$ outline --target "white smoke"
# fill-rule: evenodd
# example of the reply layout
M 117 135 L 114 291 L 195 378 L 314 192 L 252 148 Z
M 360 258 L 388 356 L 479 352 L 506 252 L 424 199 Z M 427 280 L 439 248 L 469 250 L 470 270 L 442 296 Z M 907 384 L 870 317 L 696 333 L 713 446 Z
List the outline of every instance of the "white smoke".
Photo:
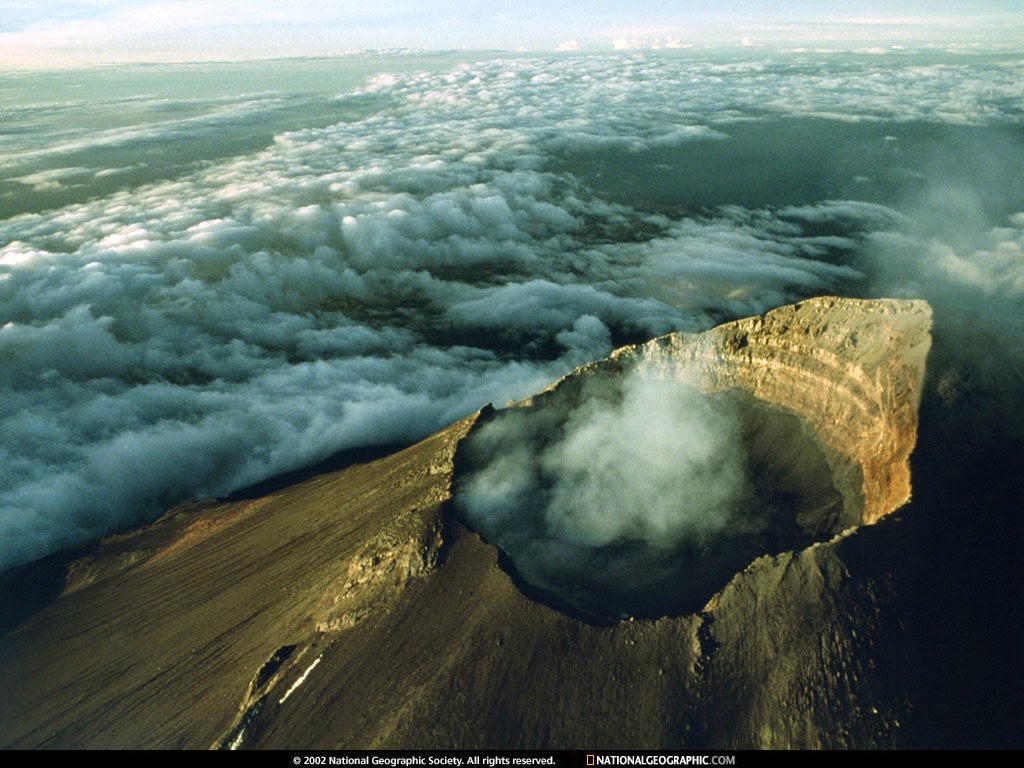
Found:
M 625 539 L 640 540 L 654 547 L 669 548 L 685 537 L 698 537 L 729 525 L 746 491 L 746 457 L 740 437 L 738 415 L 722 401 L 715 401 L 687 383 L 634 374 L 622 381 L 621 400 L 609 401 L 589 396 L 568 418 L 562 438 L 539 455 L 540 473 L 552 479 L 551 495 L 544 518 L 552 537 L 590 546 L 601 546 Z
M 761 531 L 767 523 L 752 503 L 753 492 L 736 400 L 708 395 L 686 382 L 639 371 L 615 379 L 599 376 L 587 380 L 578 399 L 569 403 L 547 400 L 538 407 L 503 411 L 472 433 L 465 447 L 464 468 L 455 500 L 462 515 L 486 540 L 505 550 L 527 582 L 546 589 L 584 611 L 599 615 L 608 608 L 590 593 L 594 584 L 610 583 L 626 594 L 638 584 L 664 586 L 655 570 L 661 557 L 670 558 L 680 547 L 701 546 L 723 531 L 730 537 Z

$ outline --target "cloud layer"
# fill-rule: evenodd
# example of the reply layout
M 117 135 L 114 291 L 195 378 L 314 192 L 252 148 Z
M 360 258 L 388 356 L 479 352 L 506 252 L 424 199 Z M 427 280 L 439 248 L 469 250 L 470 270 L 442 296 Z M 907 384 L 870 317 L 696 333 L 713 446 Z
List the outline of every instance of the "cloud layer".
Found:
M 954 282 L 1016 306 L 1022 222 L 976 189 L 991 188 L 990 179 L 957 179 L 976 206 L 978 239 L 935 238 L 915 228 L 921 210 L 905 198 L 935 196 L 962 212 L 924 147 L 956 126 L 965 144 L 983 146 L 994 138 L 1019 148 L 1020 62 L 896 61 L 882 70 L 856 56 L 729 61 L 632 54 L 388 64 L 358 89 L 327 98 L 274 93 L 184 99 L 147 94 L 147 74 L 133 70 L 138 94 L 124 113 L 124 101 L 19 98 L 0 193 L 7 215 L 0 232 L 0 569 L 154 516 L 171 503 L 227 492 L 351 447 L 416 439 L 484 404 L 526 395 L 578 364 L 604 355 L 615 345 L 675 330 L 698 330 L 814 293 L 871 293 L 877 285 L 938 295 Z M 692 158 L 724 149 L 757 158 L 801 147 L 801 132 L 869 125 L 820 161 L 839 178 L 833 187 L 815 188 L 806 169 L 726 163 L 696 175 Z M 61 75 L 33 75 L 31 94 L 60 91 Z M 691 202 L 714 183 L 716 203 L 700 210 Z M 1006 179 L 1003 199 L 1020 202 L 1019 188 Z M 873 165 L 841 156 L 864 157 L 863 146 L 878 153 Z M 756 207 L 748 202 L 752 187 L 764 189 Z M 657 181 L 658 199 L 643 196 Z M 905 176 L 881 178 L 895 166 Z

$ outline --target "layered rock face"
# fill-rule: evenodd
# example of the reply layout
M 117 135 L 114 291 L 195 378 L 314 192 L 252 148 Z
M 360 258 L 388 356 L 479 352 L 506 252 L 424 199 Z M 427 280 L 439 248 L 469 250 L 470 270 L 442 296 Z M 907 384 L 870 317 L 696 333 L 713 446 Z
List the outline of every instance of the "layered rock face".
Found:
M 794 520 L 824 542 L 756 557 L 693 613 L 600 624 L 558 610 L 521 592 L 505 555 L 457 520 L 450 502 L 464 470 L 461 452 L 470 437 L 502 414 L 478 413 L 393 456 L 320 476 L 257 498 L 201 503 L 172 511 L 154 525 L 103 542 L 69 568 L 64 593 L 0 637 L 0 747 L 379 748 L 872 747 L 897 745 L 911 710 L 904 627 L 887 558 L 899 550 L 899 528 L 883 517 L 906 499 L 910 488 L 906 459 L 914 444 L 930 314 L 920 302 L 816 299 L 694 336 L 674 335 L 619 351 L 607 361 L 586 366 L 515 411 L 555 409 L 586 394 L 586 381 L 631 370 L 681 372 L 702 389 L 738 401 L 739 428 L 755 464 L 786 489 L 807 491 L 813 501 L 792 506 Z M 786 472 L 793 454 L 816 469 Z M 796 455 L 785 448 L 799 438 Z
M 875 522 L 910 499 L 909 456 L 914 447 L 925 364 L 930 345 L 931 309 L 924 301 L 868 301 L 823 297 L 776 309 L 764 315 L 721 325 L 701 334 L 672 333 L 641 345 L 621 348 L 605 360 L 583 367 L 536 397 L 522 403 L 527 406 L 602 371 L 649 370 L 686 380 L 708 392 L 740 389 L 761 403 L 797 415 L 825 451 L 834 479 L 844 498 L 840 526 Z

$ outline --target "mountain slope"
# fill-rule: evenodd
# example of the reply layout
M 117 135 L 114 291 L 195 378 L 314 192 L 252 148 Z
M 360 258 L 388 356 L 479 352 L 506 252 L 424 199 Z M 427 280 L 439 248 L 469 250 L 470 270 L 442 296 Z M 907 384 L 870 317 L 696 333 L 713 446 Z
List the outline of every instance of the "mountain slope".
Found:
M 173 510 L 151 526 L 105 540 L 69 568 L 63 594 L 0 638 L 0 745 L 7 747 L 292 747 L 874 747 L 907 744 L 903 726 L 914 712 L 923 672 L 907 643 L 919 628 L 906 594 L 920 587 L 920 573 L 901 565 L 900 551 L 912 546 L 902 514 L 885 516 L 909 496 L 907 456 L 913 447 L 931 314 L 922 302 L 816 299 L 691 337 L 675 335 L 617 352 L 607 361 L 586 366 L 519 408 L 545 409 L 582 396 L 587 381 L 638 366 L 670 373 L 679 365 L 706 390 L 739 390 L 800 421 L 828 458 L 822 466 L 841 493 L 843 511 L 818 533 L 818 544 L 756 556 L 697 612 L 606 624 L 585 620 L 523 582 L 514 563 L 458 520 L 449 502 L 464 469 L 461 448 L 476 425 L 502 416 L 486 409 L 393 456 L 320 476 L 251 500 L 204 502 Z M 778 451 L 781 442 L 769 439 L 763 452 Z

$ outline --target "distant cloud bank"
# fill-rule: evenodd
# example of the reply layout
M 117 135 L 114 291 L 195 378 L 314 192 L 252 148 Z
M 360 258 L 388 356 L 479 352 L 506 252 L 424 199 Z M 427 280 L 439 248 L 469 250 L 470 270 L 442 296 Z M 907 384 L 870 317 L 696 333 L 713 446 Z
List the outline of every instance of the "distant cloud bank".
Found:
M 414 440 L 485 404 L 523 396 L 619 344 L 675 330 L 693 331 L 810 295 L 826 293 L 925 295 L 954 317 L 973 301 L 980 319 L 997 309 L 1021 318 L 1024 221 L 1010 205 L 1022 201 L 1020 141 L 1000 130 L 1020 125 L 1023 81 L 1019 59 L 961 62 L 799 55 L 736 60 L 612 55 L 483 58 L 380 74 L 331 99 L 276 92 L 196 99 L 147 95 L 146 72 L 122 71 L 139 82 L 132 98 L 67 99 L 60 75 L 32 75 L 28 97 L 10 108 L 10 148 L 1 160 L 0 338 L 0 569 L 150 518 L 179 501 L 225 493 L 348 447 Z

